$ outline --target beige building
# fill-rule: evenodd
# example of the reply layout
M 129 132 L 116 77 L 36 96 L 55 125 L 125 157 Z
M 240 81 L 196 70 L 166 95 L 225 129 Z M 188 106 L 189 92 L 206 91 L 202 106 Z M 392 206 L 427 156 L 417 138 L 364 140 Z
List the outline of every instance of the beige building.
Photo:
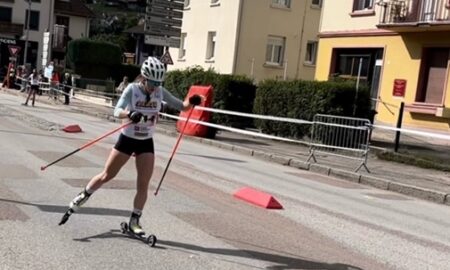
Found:
M 183 69 L 194 66 L 201 66 L 206 69 L 211 68 L 222 74 L 244 74 L 258 81 L 265 79 L 313 79 L 314 77 L 319 26 L 321 9 L 321 0 L 294 1 L 290 0 L 211 0 L 191 1 L 185 0 L 180 49 L 174 48 L 170 50 L 174 63 L 169 69 Z
M 375 121 L 391 125 L 396 125 L 402 107 L 404 108 L 403 126 L 418 128 L 434 129 L 439 131 L 450 132 L 450 127 L 450 5 L 448 0 L 342 0 L 336 1 L 330 0 L 324 2 L 320 31 L 320 41 L 316 73 L 316 80 L 327 80 L 331 77 L 359 80 L 361 84 L 366 83 L 370 88 L 374 109 L 377 113 Z
M 34 67 L 40 68 L 50 59 L 55 59 L 57 63 L 64 63 L 65 46 L 70 39 L 76 39 L 82 37 L 87 37 L 89 32 L 89 20 L 94 14 L 79 0 L 0 0 L 0 64 L 4 67 L 11 59 L 10 47 L 21 48 L 16 57 L 18 64 L 22 64 L 24 60 L 24 54 L 27 50 L 26 62 L 30 64 Z M 44 46 L 44 32 L 50 32 L 49 46 L 47 50 Z M 25 43 L 29 43 L 27 49 L 25 49 Z M 29 16 L 29 29 L 27 29 L 28 21 Z

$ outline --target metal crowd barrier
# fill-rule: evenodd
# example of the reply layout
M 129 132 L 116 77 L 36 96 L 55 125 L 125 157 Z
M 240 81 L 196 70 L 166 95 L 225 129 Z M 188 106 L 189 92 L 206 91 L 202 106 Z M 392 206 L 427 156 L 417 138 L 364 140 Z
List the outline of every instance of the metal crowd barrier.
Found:
M 360 161 L 360 163 L 354 172 L 358 172 L 363 166 L 369 174 L 370 172 L 367 166 L 367 160 L 369 149 L 369 143 L 371 128 L 371 122 L 367 119 L 318 114 L 314 116 L 311 133 L 310 154 L 307 161 L 308 163 L 311 159 L 317 163 L 316 154 L 320 152 L 327 154 Z

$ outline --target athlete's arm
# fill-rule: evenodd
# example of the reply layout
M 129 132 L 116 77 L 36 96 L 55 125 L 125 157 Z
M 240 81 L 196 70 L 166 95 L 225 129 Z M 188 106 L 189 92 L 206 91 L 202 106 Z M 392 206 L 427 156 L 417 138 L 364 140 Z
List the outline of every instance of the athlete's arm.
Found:
M 189 100 L 182 101 L 171 94 L 168 90 L 163 87 L 162 86 L 163 99 L 169 106 L 180 111 L 186 111 L 193 107 L 192 106 L 189 102 Z
M 127 109 L 127 105 L 131 103 L 132 93 L 131 84 L 129 84 L 125 89 L 115 107 L 114 112 L 114 116 L 118 118 L 128 118 L 128 114 L 129 112 Z

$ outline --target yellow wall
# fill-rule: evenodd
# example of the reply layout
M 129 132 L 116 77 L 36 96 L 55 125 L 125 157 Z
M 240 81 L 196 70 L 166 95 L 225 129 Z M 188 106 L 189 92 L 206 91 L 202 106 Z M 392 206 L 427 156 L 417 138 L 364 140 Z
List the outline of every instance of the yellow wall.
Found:
M 379 92 L 380 98 L 384 103 L 378 102 L 377 107 L 378 114 L 376 120 L 394 125 L 397 121 L 399 104 L 403 100 L 406 104 L 410 104 L 415 101 L 416 91 L 418 84 L 418 77 L 420 69 L 422 49 L 425 46 L 437 46 L 441 45 L 450 47 L 450 34 L 441 32 L 428 32 L 424 33 L 405 33 L 401 35 L 393 36 L 363 37 L 353 37 L 321 38 L 319 46 L 319 54 L 316 72 L 316 80 L 327 80 L 329 75 L 332 52 L 332 48 L 347 48 L 370 47 L 385 48 L 382 71 L 380 81 L 380 88 Z M 405 111 L 403 124 L 412 127 L 432 128 L 449 131 L 450 119 L 421 114 L 411 114 Z M 404 99 L 394 98 L 392 94 L 394 79 L 407 79 L 406 94 Z M 448 82 L 446 91 L 445 107 L 450 107 L 450 85 Z

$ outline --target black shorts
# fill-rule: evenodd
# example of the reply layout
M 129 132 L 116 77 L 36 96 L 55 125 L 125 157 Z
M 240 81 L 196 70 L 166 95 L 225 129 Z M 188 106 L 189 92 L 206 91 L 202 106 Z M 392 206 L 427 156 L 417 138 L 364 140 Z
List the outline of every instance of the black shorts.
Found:
M 131 156 L 134 153 L 136 156 L 143 153 L 154 153 L 154 145 L 153 140 L 152 138 L 143 140 L 134 139 L 126 136 L 122 134 L 120 134 L 119 138 L 114 147 L 114 149 L 115 149 L 120 152 Z

